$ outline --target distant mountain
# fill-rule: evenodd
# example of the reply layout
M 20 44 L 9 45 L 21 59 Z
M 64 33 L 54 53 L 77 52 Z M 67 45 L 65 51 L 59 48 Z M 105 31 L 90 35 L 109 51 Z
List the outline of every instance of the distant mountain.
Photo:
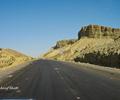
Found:
M 12 65 L 21 63 L 27 61 L 31 59 L 32 58 L 21 53 L 11 49 L 8 49 L 0 48 L 0 68 Z
M 67 42 L 63 40 L 57 42 L 56 46 L 54 46 L 54 48 L 42 56 L 45 58 L 48 58 L 58 60 L 70 61 L 81 62 L 96 64 L 105 66 L 114 67 L 120 68 L 120 29 L 118 28 L 113 28 L 104 26 L 94 25 L 87 25 L 89 26 L 82 27 L 80 31 L 78 33 L 78 39 L 72 42 L 70 41 L 72 40 L 67 40 Z

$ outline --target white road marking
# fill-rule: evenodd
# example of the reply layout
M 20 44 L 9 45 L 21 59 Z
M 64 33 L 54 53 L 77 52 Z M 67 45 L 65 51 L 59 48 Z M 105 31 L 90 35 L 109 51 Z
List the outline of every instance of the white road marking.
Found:
M 9 78 L 13 77 L 13 75 L 8 75 Z
M 53 69 L 56 70 L 56 71 L 60 69 L 56 67 L 56 68 Z
M 80 100 L 80 97 L 76 97 L 77 100 Z
M 16 93 L 20 93 L 21 91 L 22 90 L 17 90 Z

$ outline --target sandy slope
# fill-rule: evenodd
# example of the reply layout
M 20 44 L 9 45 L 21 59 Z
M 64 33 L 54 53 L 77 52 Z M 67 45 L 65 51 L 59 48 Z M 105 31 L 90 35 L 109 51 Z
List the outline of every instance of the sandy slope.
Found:
M 43 56 L 43 57 L 48 58 L 59 60 L 66 61 L 72 61 L 83 62 L 102 65 L 113 67 L 118 67 L 119 69 L 120 61 L 119 57 L 120 55 L 120 43 L 119 39 L 117 40 L 115 40 L 111 38 L 91 38 L 85 37 L 83 38 L 82 38 L 76 42 L 74 44 L 65 46 L 57 49 L 54 49 L 50 51 L 44 55 Z

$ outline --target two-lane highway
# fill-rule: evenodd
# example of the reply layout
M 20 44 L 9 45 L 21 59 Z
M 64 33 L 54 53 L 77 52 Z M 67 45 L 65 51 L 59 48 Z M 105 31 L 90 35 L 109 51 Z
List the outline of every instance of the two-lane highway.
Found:
M 102 72 L 97 73 L 97 71 L 95 70 L 84 68 L 79 66 L 79 65 L 68 63 L 55 61 L 49 60 L 37 60 L 32 63 L 24 68 L 16 72 L 6 79 L 0 84 L 0 98 L 32 98 L 36 100 L 120 100 L 120 79 L 112 78 L 111 79 L 112 75 L 103 75 Z

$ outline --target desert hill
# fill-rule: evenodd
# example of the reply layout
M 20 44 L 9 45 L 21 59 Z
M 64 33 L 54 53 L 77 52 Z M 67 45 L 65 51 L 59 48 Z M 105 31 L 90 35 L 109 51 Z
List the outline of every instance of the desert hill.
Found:
M 14 50 L 10 49 L 8 49 L 0 48 L 0 68 L 12 65 L 17 64 L 19 64 L 23 62 L 27 61 L 31 59 L 31 57 L 25 55 Z
M 65 43 L 66 40 L 58 41 L 55 47 L 51 50 L 42 56 L 45 58 L 53 59 L 58 60 L 70 61 L 81 62 L 96 64 L 105 66 L 114 67 L 120 68 L 120 29 L 118 28 L 113 28 L 104 26 L 94 25 L 87 25 L 89 26 L 82 27 L 80 31 L 78 33 L 78 39 L 71 43 L 71 40 L 67 40 Z

